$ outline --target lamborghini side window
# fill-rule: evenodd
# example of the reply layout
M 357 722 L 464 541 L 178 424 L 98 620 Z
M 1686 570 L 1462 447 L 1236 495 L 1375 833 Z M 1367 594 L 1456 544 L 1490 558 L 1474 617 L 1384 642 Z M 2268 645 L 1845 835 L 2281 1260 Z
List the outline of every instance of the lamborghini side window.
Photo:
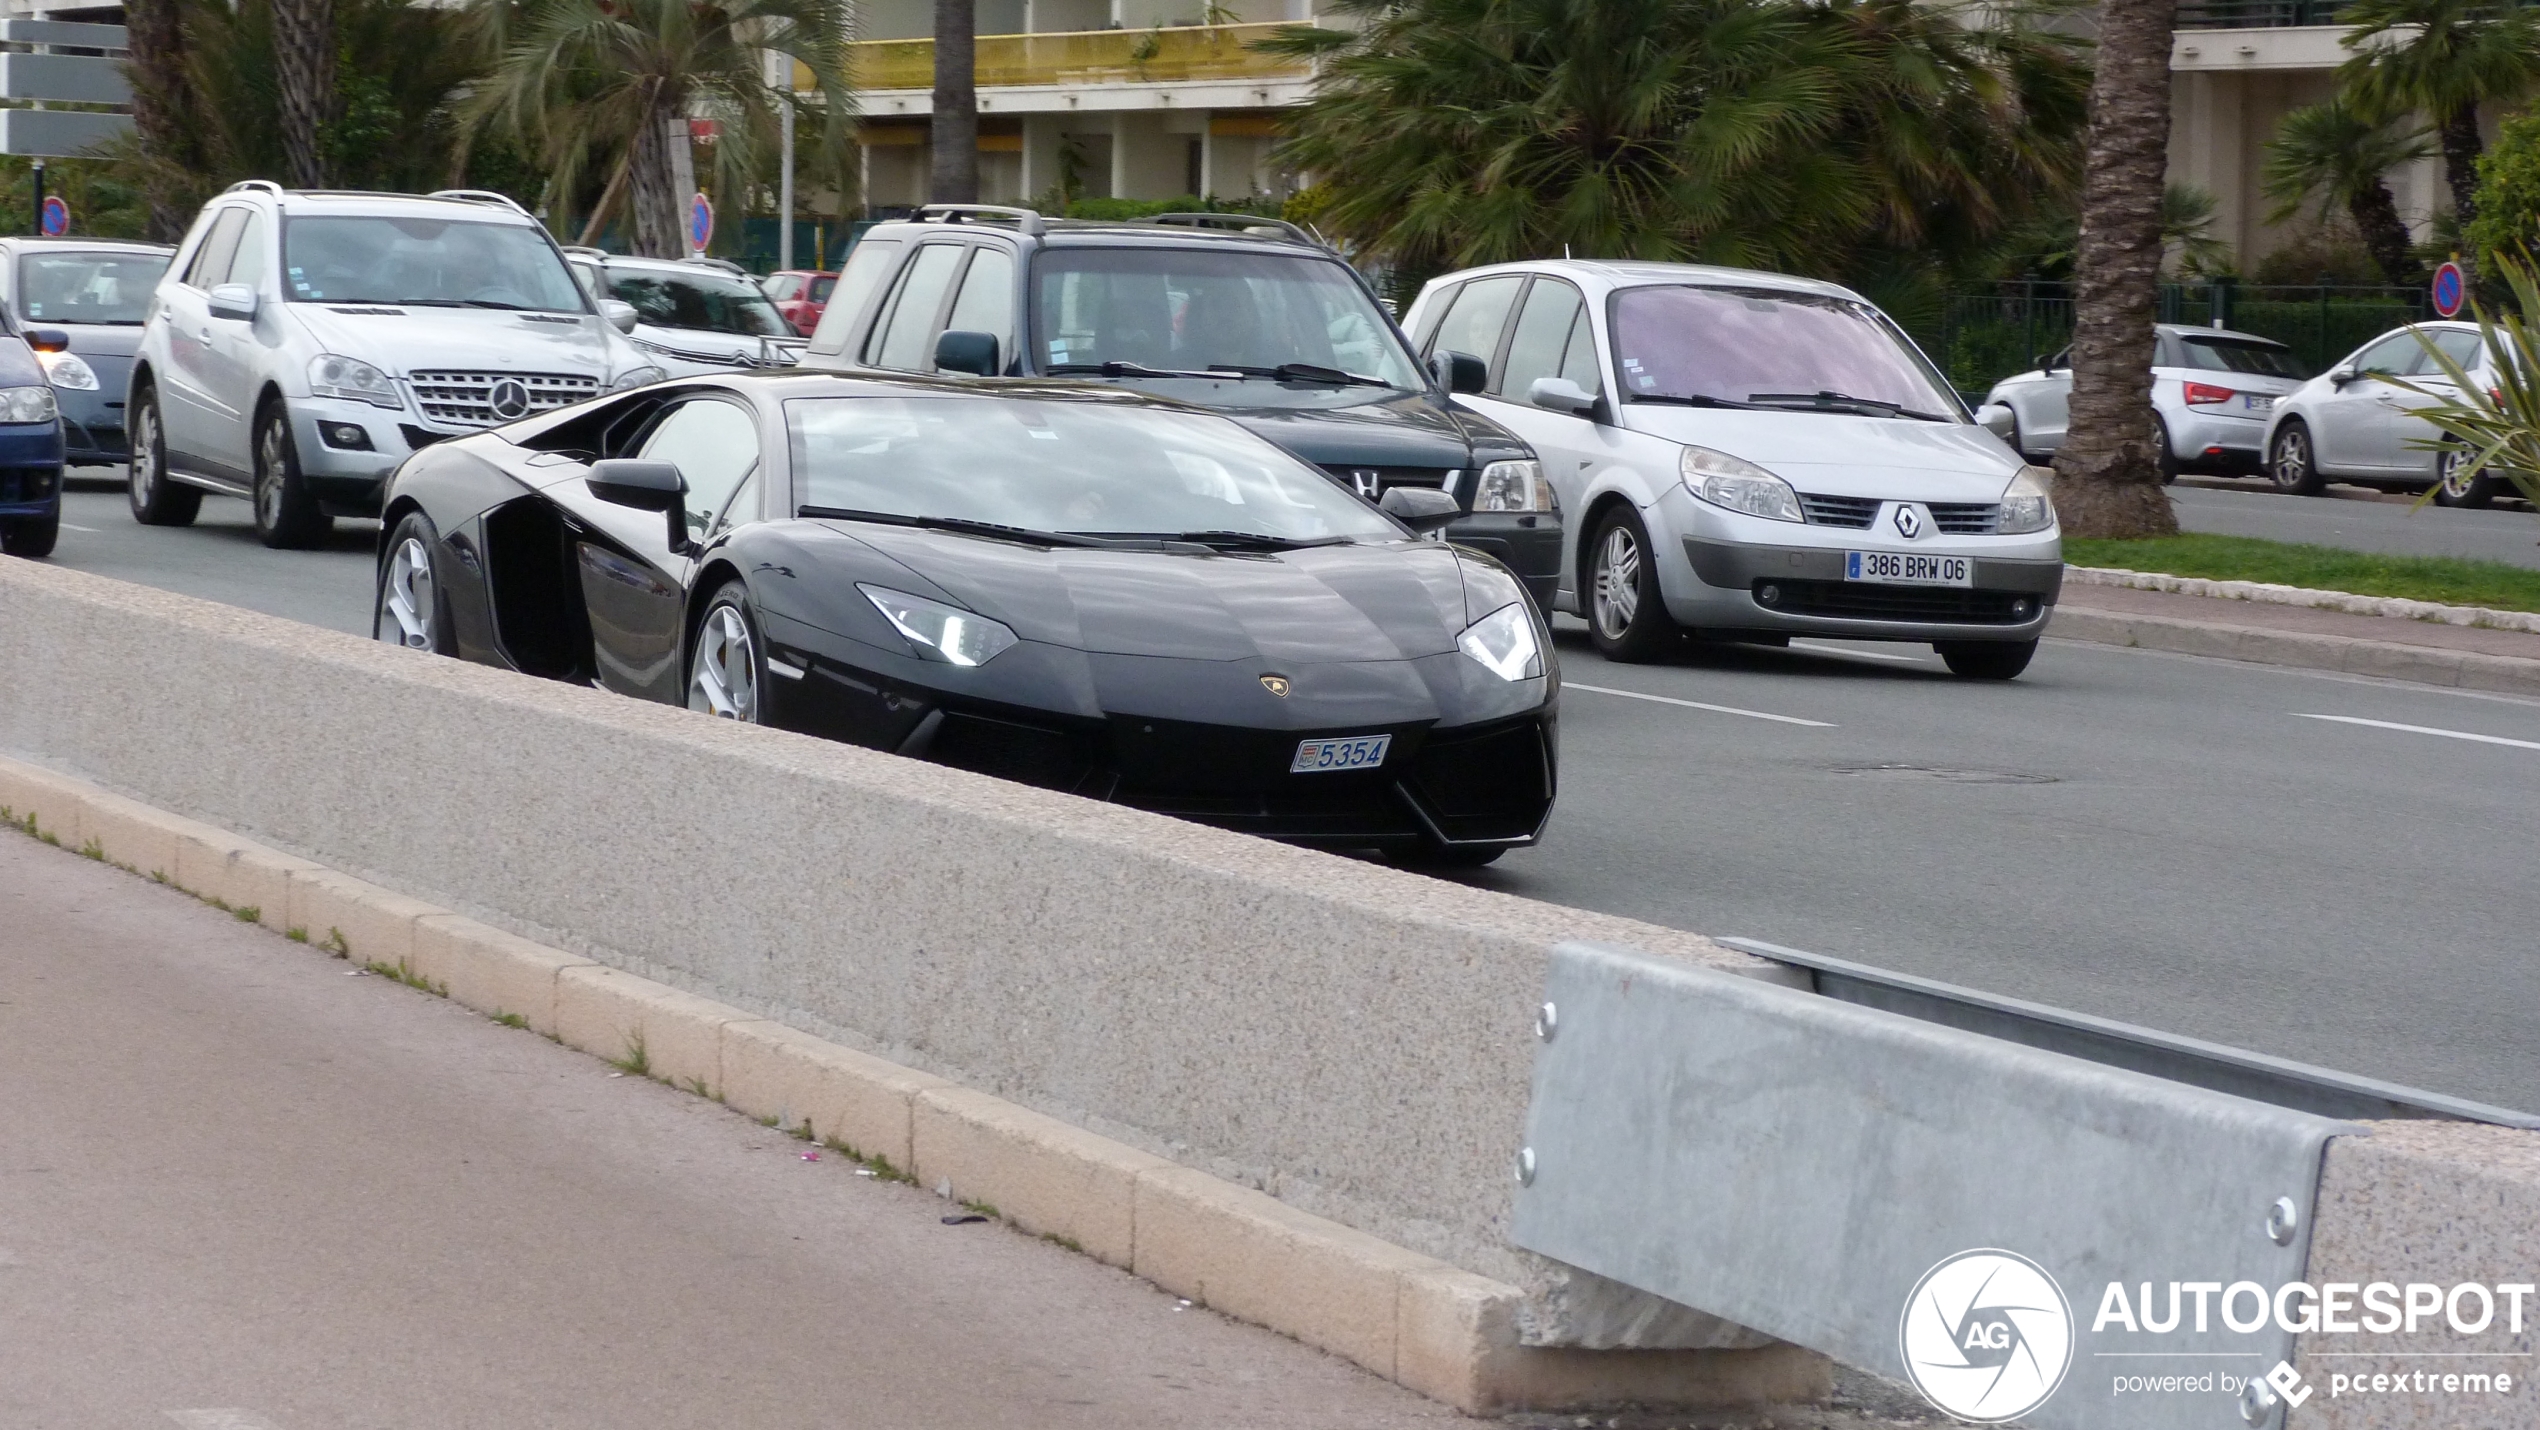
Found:
M 649 460 L 668 461 L 678 466 L 688 485 L 686 521 L 693 534 L 702 538 L 760 459 L 757 419 L 744 407 L 714 399 L 697 399 L 676 406 L 659 420 L 645 440 L 640 456 Z

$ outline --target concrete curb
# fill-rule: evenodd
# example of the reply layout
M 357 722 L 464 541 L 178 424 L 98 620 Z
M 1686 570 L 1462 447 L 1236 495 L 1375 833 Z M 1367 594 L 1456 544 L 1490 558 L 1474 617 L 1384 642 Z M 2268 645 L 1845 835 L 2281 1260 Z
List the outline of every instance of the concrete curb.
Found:
M 2121 588 L 2420 621 L 2464 627 L 2540 633 L 2540 613 L 2448 604 L 2253 581 L 2186 577 L 2127 569 L 2067 566 L 2066 585 Z
M 171 886 L 300 941 L 815 1140 L 931 1187 L 1217 1311 L 1286 1334 L 1468 1413 L 1573 1409 L 1625 1403 L 1720 1406 L 1817 1401 L 1832 1393 L 1829 1362 L 1795 1345 L 1746 1350 L 1581 1351 L 1522 1345 L 1519 1290 L 978 1091 L 815 1038 L 782 1024 L 521 937 L 52 772 L 0 757 L 0 813 L 32 835 Z
M 2540 661 L 2392 642 L 2090 609 L 2059 603 L 2046 633 L 2051 637 L 2291 667 L 2317 669 L 2479 691 L 2540 695 Z

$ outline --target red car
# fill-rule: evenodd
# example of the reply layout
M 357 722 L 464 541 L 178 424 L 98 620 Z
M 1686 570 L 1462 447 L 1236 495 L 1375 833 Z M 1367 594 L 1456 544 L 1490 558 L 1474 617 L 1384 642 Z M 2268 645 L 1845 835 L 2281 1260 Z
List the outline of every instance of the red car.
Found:
M 762 283 L 763 289 L 782 315 L 803 335 L 810 336 L 818 324 L 838 277 L 834 271 L 784 270 L 769 275 Z

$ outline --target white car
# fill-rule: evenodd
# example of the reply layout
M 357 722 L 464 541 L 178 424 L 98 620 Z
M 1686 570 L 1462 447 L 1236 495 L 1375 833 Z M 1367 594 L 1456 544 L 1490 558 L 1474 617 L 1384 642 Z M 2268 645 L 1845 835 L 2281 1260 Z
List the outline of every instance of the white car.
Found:
M 2315 495 L 2332 479 L 2396 490 L 2434 489 L 2434 500 L 2445 506 L 2482 507 L 2511 488 L 2503 479 L 2462 471 L 2463 452 L 2419 446 L 2439 438 L 2439 430 L 2412 412 L 2436 400 L 2383 380 L 2388 375 L 2444 395 L 2457 391 L 2418 335 L 2430 340 L 2482 387 L 2490 381 L 2483 341 L 2474 322 L 2430 322 L 2392 331 L 2370 341 L 2279 401 L 2267 433 L 2268 475 L 2278 490 Z
M 662 377 L 618 329 L 633 313 L 606 314 L 582 292 L 544 228 L 505 196 L 468 190 L 419 195 L 287 191 L 268 180 L 245 180 L 205 205 L 154 292 L 129 384 L 130 505 L 147 525 L 190 524 L 206 491 L 252 498 L 256 531 L 270 547 L 318 545 L 338 515 L 375 515 L 388 476 L 416 448 Z
M 2164 481 L 2186 472 L 2236 476 L 2259 474 L 2265 467 L 2264 431 L 2275 403 L 2303 383 L 2302 365 L 2291 349 L 2272 339 L 2221 329 L 2159 323 L 2156 332 L 2152 401 Z M 2039 368 L 2003 379 L 1992 388 L 1978 412 L 1979 420 L 2031 460 L 2047 463 L 2065 440 L 2072 378 L 2068 354 L 2058 354 Z
M 2007 680 L 2027 666 L 2059 592 L 2063 568 L 2046 472 L 2026 466 L 1998 437 L 1974 423 L 1945 380 L 1893 322 L 1861 296 L 1829 283 L 1759 272 L 1661 263 L 1547 260 L 1468 270 L 1429 283 L 1406 324 L 1428 360 L 1450 373 L 1460 401 L 1517 433 L 1535 448 L 1567 520 L 1555 608 L 1586 616 L 1595 645 L 1612 659 L 1647 660 L 1664 653 L 1684 631 L 1775 644 L 1794 636 L 1930 642 L 1958 675 Z
M 638 320 L 628 335 L 651 360 L 675 378 L 713 372 L 791 367 L 807 343 L 758 284 L 736 266 L 710 259 L 668 260 L 613 255 L 597 249 L 573 248 L 566 251 L 586 289 L 596 298 L 624 302 L 635 310 Z

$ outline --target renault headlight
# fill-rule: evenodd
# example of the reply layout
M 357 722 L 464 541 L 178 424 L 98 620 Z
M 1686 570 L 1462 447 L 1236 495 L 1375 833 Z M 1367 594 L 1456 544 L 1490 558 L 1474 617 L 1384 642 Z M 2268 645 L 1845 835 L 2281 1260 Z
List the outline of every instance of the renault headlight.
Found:
M 1469 626 L 1458 639 L 1458 650 L 1503 680 L 1513 682 L 1543 675 L 1543 662 L 1533 621 L 1523 602 L 1513 602 L 1498 609 Z
M 68 390 L 93 391 L 99 389 L 100 383 L 93 369 L 80 357 L 67 351 L 53 352 L 39 351 L 37 355 L 53 387 Z
M 607 384 L 606 391 L 613 394 L 663 380 L 667 374 L 659 366 L 643 365 L 628 370 L 615 377 Z
M 0 389 L 0 422 L 19 424 L 51 422 L 58 417 L 58 407 L 52 388 L 48 385 L 39 384 Z
M 973 612 L 887 588 L 859 583 L 858 587 L 888 621 L 926 657 L 965 667 L 980 666 L 1019 642 L 1007 626 Z
M 2056 520 L 2050 494 L 2053 469 L 2025 464 L 2013 479 L 2003 498 L 2001 518 L 1997 530 L 2000 534 L 2027 534 L 2045 531 L 2054 525 Z
M 1542 475 L 1540 464 L 1532 460 L 1504 460 L 1489 463 L 1481 469 L 1474 493 L 1471 509 L 1476 512 L 1536 513 L 1557 510 L 1557 500 Z
M 1683 483 L 1696 497 L 1729 510 L 1769 519 L 1797 522 L 1805 520 L 1794 489 L 1783 479 L 1747 461 L 1719 451 L 1688 445 L 1679 460 Z
M 401 409 L 406 405 L 392 378 L 373 365 L 356 359 L 330 354 L 321 354 L 310 360 L 309 382 L 312 395 L 361 402 L 385 408 Z

